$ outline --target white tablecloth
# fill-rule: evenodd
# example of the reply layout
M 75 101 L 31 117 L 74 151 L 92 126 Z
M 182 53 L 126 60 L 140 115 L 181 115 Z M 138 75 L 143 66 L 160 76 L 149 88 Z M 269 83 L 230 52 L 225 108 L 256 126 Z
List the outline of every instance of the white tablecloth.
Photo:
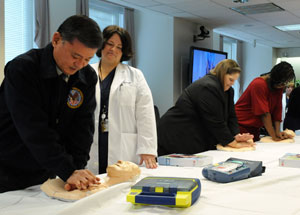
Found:
M 126 202 L 126 196 L 130 189 L 132 183 L 125 183 L 114 186 L 78 201 L 74 202 L 64 202 L 47 197 L 37 186 L 24 190 L 8 192 L 0 194 L 0 215 L 12 215 L 25 214 L 36 215 L 47 214 L 74 215 L 78 214 L 82 215 L 117 214 L 143 214 L 147 215 L 160 214 L 203 214 L 208 215 L 212 214 L 233 215 L 295 215 L 300 214 L 300 172 L 300 168 L 279 167 L 279 158 L 288 152 L 293 153 L 300 153 L 300 137 L 296 136 L 296 143 L 258 143 L 255 151 L 241 152 L 208 151 L 201 154 L 212 155 L 214 163 L 226 160 L 231 157 L 253 160 L 263 161 L 263 165 L 266 166 L 266 172 L 261 176 L 235 182 L 224 184 L 212 182 L 205 179 L 202 175 L 202 168 L 192 167 L 172 167 L 160 166 L 156 169 L 152 170 L 141 167 L 142 171 L 140 179 L 147 176 L 195 177 L 200 179 L 202 188 L 199 199 L 190 208 L 173 208 L 162 206 L 137 206 L 130 203 Z

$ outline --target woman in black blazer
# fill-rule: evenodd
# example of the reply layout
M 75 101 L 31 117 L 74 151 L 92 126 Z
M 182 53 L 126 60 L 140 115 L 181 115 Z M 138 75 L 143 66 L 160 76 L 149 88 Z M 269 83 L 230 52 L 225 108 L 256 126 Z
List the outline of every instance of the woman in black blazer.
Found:
M 196 81 L 186 88 L 173 107 L 168 110 L 162 117 L 159 122 L 158 129 L 158 154 L 163 155 L 173 153 L 177 153 L 192 154 L 215 149 L 217 144 L 226 145 L 236 148 L 247 147 L 252 146 L 252 143 L 246 143 L 246 141 L 253 138 L 253 135 L 247 134 L 239 134 L 238 122 L 235 114 L 233 96 L 234 98 L 234 89 L 231 87 L 238 78 L 240 74 L 241 70 L 239 66 L 234 60 L 227 59 L 218 63 L 216 67 L 207 75 Z

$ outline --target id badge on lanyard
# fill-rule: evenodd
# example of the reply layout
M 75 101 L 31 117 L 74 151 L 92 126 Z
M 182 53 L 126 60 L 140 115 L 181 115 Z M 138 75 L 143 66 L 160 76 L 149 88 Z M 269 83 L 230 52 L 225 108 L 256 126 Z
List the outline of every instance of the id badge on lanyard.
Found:
M 108 132 L 108 118 L 107 109 L 105 105 L 103 108 L 103 112 L 101 114 L 101 123 L 100 121 L 101 127 L 101 131 L 102 133 L 107 132 Z

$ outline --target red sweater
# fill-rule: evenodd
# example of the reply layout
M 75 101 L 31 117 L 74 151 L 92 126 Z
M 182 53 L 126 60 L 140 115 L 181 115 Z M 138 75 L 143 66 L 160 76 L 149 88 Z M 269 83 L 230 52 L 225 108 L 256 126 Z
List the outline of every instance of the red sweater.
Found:
M 249 85 L 246 90 L 242 95 L 237 102 L 235 106 L 236 115 L 238 119 L 238 124 L 249 127 L 254 127 L 259 128 L 263 126 L 263 123 L 260 116 L 266 113 L 270 113 L 273 121 L 281 121 L 282 111 L 282 97 L 283 89 L 276 89 L 272 91 L 268 88 L 267 83 L 263 78 L 259 77 L 253 80 Z

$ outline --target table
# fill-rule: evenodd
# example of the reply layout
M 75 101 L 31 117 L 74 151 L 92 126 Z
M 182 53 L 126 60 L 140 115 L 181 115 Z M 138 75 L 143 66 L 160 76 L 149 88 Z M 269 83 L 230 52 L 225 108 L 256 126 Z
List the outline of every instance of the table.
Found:
M 206 179 L 202 176 L 202 168 L 196 167 L 174 167 L 160 166 L 156 169 L 152 170 L 141 167 L 142 172 L 140 179 L 147 176 L 195 177 L 200 178 L 202 189 L 199 199 L 190 208 L 173 208 L 162 206 L 139 206 L 126 202 L 126 196 L 134 182 L 123 183 L 109 188 L 93 195 L 75 202 L 65 202 L 47 197 L 39 188 L 39 186 L 34 186 L 24 190 L 8 192 L 0 194 L 0 215 L 20 215 L 28 214 L 32 215 L 51 214 L 68 215 L 121 214 L 130 215 L 135 214 L 139 215 L 168 214 L 183 214 L 200 215 L 198 214 L 212 215 L 216 214 L 229 215 L 295 215 L 300 214 L 300 191 L 300 168 L 279 167 L 279 158 L 288 152 L 293 153 L 300 153 L 300 136 L 295 136 L 296 143 L 257 143 L 256 151 L 240 152 L 226 152 L 214 150 L 208 151 L 200 154 L 213 156 L 214 163 L 226 160 L 231 157 L 253 160 L 263 161 L 263 165 L 266 166 L 266 172 L 261 176 L 235 182 L 223 184 L 210 181 Z

